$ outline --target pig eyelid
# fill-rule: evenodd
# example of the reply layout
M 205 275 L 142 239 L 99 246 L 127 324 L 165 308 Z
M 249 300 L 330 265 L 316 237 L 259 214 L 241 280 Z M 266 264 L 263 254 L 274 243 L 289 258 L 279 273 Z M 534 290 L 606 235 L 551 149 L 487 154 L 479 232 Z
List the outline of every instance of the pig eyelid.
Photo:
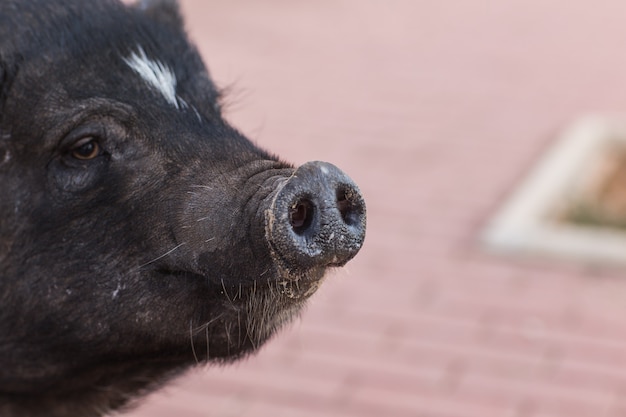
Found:
M 75 142 L 69 150 L 69 154 L 75 159 L 83 161 L 91 160 L 96 158 L 101 155 L 102 155 L 103 151 L 101 146 L 97 138 L 93 136 L 87 136 L 82 138 Z

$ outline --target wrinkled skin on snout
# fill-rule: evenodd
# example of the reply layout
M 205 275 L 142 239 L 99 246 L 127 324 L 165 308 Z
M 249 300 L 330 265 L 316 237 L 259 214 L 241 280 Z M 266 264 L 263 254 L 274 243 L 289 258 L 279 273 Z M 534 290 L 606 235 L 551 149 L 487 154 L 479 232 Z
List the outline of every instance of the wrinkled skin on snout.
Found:
M 256 349 L 300 311 L 329 268 L 342 266 L 360 250 L 365 234 L 365 204 L 355 184 L 331 163 L 311 162 L 297 168 L 258 148 L 222 119 L 218 92 L 194 47 L 186 39 L 176 4 L 163 0 L 125 6 L 114 1 L 0 0 L 0 416 L 90 416 L 123 406 L 127 401 L 196 363 L 234 360 Z

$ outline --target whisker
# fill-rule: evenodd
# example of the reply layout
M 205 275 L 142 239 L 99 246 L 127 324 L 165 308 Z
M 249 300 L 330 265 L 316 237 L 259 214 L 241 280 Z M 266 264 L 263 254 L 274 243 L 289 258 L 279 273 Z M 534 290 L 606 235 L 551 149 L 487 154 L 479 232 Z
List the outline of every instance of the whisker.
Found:
M 238 343 L 237 347 L 240 348 L 242 344 L 241 335 L 241 313 L 239 309 L 237 312 L 238 330 Z
M 204 185 L 191 185 L 192 188 L 201 188 L 209 190 L 213 190 L 213 187 L 208 186 Z
M 227 355 L 230 356 L 230 348 L 232 344 L 231 335 L 231 323 L 227 322 L 224 323 L 227 340 Z
M 221 282 L 221 284 L 225 295 L 230 303 L 234 305 L 233 301 L 230 297 L 225 287 L 224 281 L 222 277 Z
M 139 266 L 137 269 L 140 269 L 164 257 L 170 254 L 176 250 L 177 249 L 186 244 L 186 242 L 183 242 L 165 253 Z
M 206 346 L 207 362 L 210 358 L 210 352 L 209 333 L 209 327 L 208 324 L 205 328 L 206 342 Z
M 192 352 L 197 365 L 198 364 L 200 363 L 196 353 L 195 348 L 193 336 L 193 329 L 192 320 L 190 320 L 190 339 L 192 351 Z
M 212 324 L 220 319 L 224 316 L 224 313 L 221 314 L 213 318 L 207 322 L 195 328 L 194 331 L 196 334 L 201 331 L 205 329 Z

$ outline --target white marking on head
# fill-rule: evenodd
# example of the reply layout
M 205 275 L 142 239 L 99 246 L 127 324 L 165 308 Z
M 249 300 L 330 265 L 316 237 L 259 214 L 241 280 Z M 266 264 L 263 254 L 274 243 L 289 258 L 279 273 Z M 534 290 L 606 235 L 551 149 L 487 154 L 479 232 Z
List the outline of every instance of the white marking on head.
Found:
M 138 45 L 138 52 L 132 52 L 130 56 L 124 59 L 125 63 L 129 65 L 145 82 L 162 94 L 165 99 L 171 104 L 178 109 L 179 105 L 177 98 L 176 91 L 177 81 L 175 75 L 171 69 L 159 61 L 149 59 L 142 47 Z

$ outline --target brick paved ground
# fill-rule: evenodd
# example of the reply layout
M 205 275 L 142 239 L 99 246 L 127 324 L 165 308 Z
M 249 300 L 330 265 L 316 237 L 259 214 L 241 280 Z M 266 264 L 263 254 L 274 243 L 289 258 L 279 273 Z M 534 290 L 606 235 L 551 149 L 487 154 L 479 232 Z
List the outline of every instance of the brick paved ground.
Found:
M 232 367 L 203 369 L 179 380 L 177 384 L 152 396 L 127 417 L 227 417 L 392 416 L 454 417 L 626 417 L 626 274 L 620 271 L 535 260 L 504 259 L 482 252 L 476 242 L 483 225 L 563 125 L 588 111 L 625 112 L 626 100 L 626 2 L 567 0 L 455 1 L 269 0 L 193 1 L 183 1 L 190 31 L 221 85 L 234 84 L 230 119 L 258 142 L 296 163 L 318 158 L 339 164 L 360 184 L 368 202 L 369 226 L 365 249 L 344 271 L 334 273 L 313 300 L 302 319 L 264 348 L 257 356 Z

